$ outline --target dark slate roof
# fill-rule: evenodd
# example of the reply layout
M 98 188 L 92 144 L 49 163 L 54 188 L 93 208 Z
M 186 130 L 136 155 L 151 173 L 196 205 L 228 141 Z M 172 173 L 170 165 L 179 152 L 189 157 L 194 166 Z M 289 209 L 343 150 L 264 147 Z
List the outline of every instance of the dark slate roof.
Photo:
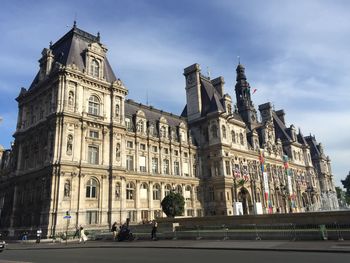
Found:
M 297 138 L 298 142 L 303 145 L 308 145 L 300 129 L 299 130 L 299 134 L 298 132 Z
M 277 115 L 275 111 L 273 111 L 272 114 L 275 130 L 276 135 L 276 139 L 279 138 L 282 140 L 280 141 L 293 141 L 287 132 L 287 128 L 283 122 L 280 119 Z
M 204 116 L 211 112 L 221 111 L 225 111 L 224 107 L 221 102 L 222 97 L 214 87 L 208 78 L 201 76 L 200 80 L 201 88 L 202 111 L 202 116 Z
M 320 152 L 318 147 L 318 143 L 315 138 L 315 136 L 309 135 L 311 136 L 306 136 L 305 139 L 307 143 L 310 147 L 310 151 L 312 158 L 324 157 L 325 159 L 325 155 Z
M 54 56 L 54 63 L 57 62 L 65 66 L 69 65 L 74 63 L 80 71 L 85 70 L 86 66 L 85 55 L 84 53 L 90 43 L 99 43 L 99 36 L 95 36 L 80 29 L 76 27 L 74 27 L 55 43 L 50 47 Z M 107 82 L 113 82 L 117 80 L 117 79 L 106 57 L 104 63 L 104 75 Z M 31 89 L 37 83 L 38 79 L 38 73 L 30 88 Z
M 125 116 L 129 117 L 133 117 L 136 113 L 138 110 L 142 110 L 145 114 L 145 118 L 149 121 L 155 123 L 160 120 L 161 117 L 164 117 L 167 121 L 169 126 L 173 127 L 174 128 L 178 126 L 182 122 L 187 125 L 187 123 L 185 119 L 180 116 L 160 110 L 156 109 L 151 106 L 147 106 L 140 103 L 136 103 L 135 101 L 131 100 L 126 100 L 125 103 Z

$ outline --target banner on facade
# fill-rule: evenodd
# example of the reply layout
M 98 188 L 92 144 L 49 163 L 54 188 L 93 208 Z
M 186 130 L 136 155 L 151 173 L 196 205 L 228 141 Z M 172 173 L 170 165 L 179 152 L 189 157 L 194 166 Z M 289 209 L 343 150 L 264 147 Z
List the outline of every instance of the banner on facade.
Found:
M 265 200 L 268 200 L 269 190 L 269 185 L 267 172 L 263 172 L 264 188 L 265 196 Z
M 262 214 L 263 214 L 263 212 L 262 203 L 260 202 L 256 202 L 255 204 L 255 208 L 256 214 L 259 214 L 257 215 Z
M 242 202 L 234 202 L 233 205 L 234 211 L 234 215 L 243 215 L 243 206 Z
M 292 196 L 293 194 L 292 182 L 291 177 L 289 174 L 289 172 L 287 177 L 288 181 L 288 187 L 289 195 Z

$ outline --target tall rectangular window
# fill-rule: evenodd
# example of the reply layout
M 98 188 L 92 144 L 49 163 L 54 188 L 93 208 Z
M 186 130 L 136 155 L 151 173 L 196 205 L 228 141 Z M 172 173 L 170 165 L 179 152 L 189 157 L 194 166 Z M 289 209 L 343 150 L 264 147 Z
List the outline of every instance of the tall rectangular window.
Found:
M 158 172 L 158 158 L 152 158 L 152 172 L 153 174 L 157 174 Z
M 146 157 L 144 156 L 140 156 L 139 159 L 139 167 L 141 172 L 146 172 Z
M 229 161 L 225 161 L 226 175 L 231 175 L 230 162 Z
M 98 146 L 88 146 L 88 162 L 91 164 L 98 164 L 99 160 L 99 150 Z
M 131 141 L 127 141 L 127 148 L 133 148 L 133 142 Z
M 174 163 L 174 175 L 180 175 L 180 170 L 179 163 L 180 162 L 176 161 Z
M 125 124 L 127 131 L 131 131 L 132 129 L 131 122 L 129 118 L 125 118 Z
M 187 160 L 184 160 L 182 168 L 183 170 L 183 175 L 185 176 L 189 176 L 189 168 Z
M 86 214 L 86 224 L 90 224 L 89 225 L 93 224 L 97 224 L 98 222 L 98 211 L 87 211 Z
M 140 150 L 144 150 L 142 151 L 146 150 L 146 145 L 142 143 L 140 145 Z
M 131 155 L 127 155 L 126 158 L 126 169 L 129 171 L 133 171 L 134 169 L 134 157 Z
M 165 159 L 163 161 L 163 173 L 165 174 L 169 174 L 169 160 Z

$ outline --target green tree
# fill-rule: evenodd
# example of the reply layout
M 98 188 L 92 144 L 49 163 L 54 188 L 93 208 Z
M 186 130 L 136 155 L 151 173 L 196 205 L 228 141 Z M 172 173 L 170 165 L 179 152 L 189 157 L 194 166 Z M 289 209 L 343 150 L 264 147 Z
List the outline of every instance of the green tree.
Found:
M 347 197 L 348 195 L 350 198 L 350 171 L 349 173 L 345 179 L 346 180 L 341 180 L 341 182 L 343 185 L 343 186 L 346 190 Z
M 171 191 L 169 195 L 165 196 L 161 203 L 162 208 L 163 212 L 168 216 L 166 217 L 173 217 L 183 215 L 185 202 L 184 198 L 181 194 Z

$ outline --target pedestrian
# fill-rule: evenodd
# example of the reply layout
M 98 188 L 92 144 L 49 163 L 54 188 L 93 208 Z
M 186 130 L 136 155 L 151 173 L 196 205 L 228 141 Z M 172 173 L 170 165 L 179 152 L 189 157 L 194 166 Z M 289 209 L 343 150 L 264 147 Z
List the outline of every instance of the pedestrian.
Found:
M 85 244 L 87 240 L 87 235 L 86 237 L 84 229 L 80 224 L 79 231 L 80 236 L 79 241 L 80 244 L 82 240 L 84 243 Z
M 22 235 L 22 241 L 27 241 L 28 237 L 28 232 L 26 231 L 24 231 Z
M 153 219 L 152 224 L 151 239 L 153 240 L 157 240 L 157 236 L 156 236 L 158 224 L 156 220 L 154 220 Z
M 117 222 L 114 222 L 111 228 L 111 232 L 113 233 L 113 239 L 115 242 L 117 235 L 118 231 Z
M 36 243 L 40 243 L 41 239 L 42 232 L 41 228 L 39 228 L 36 233 Z
M 76 225 L 76 230 L 73 236 L 73 239 L 75 239 L 75 237 L 81 237 L 79 236 L 80 234 L 80 229 L 78 225 Z

